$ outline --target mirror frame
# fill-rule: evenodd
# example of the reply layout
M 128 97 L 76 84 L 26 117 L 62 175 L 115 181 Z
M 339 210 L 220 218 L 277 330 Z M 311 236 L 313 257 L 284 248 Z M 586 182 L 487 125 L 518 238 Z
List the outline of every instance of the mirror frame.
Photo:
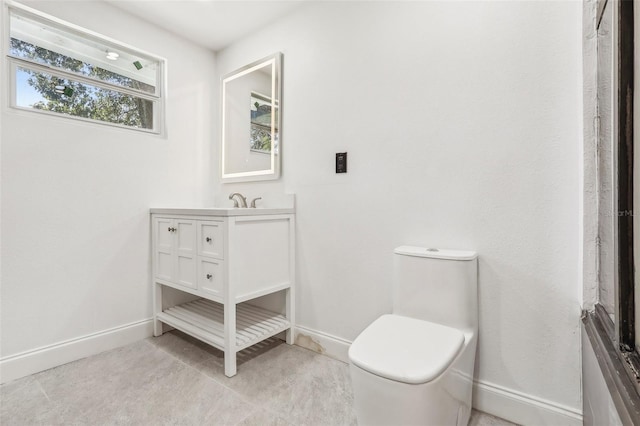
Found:
M 220 162 L 221 178 L 223 183 L 234 182 L 261 181 L 264 180 L 274 180 L 279 178 L 280 174 L 282 150 L 282 52 L 277 52 L 247 65 L 223 76 L 221 80 L 221 139 Z M 225 173 L 225 147 L 227 146 L 226 135 L 226 113 L 225 109 L 226 101 L 226 84 L 236 79 L 268 65 L 271 66 L 272 75 L 271 88 L 271 99 L 276 99 L 277 109 L 277 114 L 272 114 L 271 129 L 272 136 L 277 128 L 278 139 L 277 149 L 271 149 L 270 169 L 231 173 Z

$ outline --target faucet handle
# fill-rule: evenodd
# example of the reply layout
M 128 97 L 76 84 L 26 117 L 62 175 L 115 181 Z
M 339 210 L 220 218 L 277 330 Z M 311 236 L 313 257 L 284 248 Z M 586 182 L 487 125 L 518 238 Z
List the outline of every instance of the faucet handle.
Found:
M 263 199 L 261 198 L 263 197 L 258 197 L 256 198 L 251 201 L 250 208 L 256 208 L 256 201 Z

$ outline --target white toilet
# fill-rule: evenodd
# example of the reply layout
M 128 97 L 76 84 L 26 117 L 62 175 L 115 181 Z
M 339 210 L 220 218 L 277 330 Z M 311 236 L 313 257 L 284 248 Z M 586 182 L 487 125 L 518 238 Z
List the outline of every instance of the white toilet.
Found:
M 477 338 L 477 253 L 472 251 L 442 250 L 403 246 L 395 249 L 393 314 L 383 315 L 367 327 L 355 340 L 349 349 L 350 369 L 354 392 L 355 409 L 359 425 L 467 425 L 470 417 L 473 375 Z

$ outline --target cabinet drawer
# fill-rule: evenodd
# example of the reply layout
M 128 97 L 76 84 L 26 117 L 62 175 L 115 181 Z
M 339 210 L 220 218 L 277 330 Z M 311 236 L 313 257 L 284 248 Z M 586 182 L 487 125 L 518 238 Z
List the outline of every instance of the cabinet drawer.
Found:
M 223 275 L 224 271 L 222 262 L 217 260 L 204 258 L 199 258 L 198 277 L 198 288 L 203 292 L 213 295 L 222 296 L 224 279 Z
M 198 254 L 202 256 L 206 256 L 223 259 L 224 241 L 223 222 L 203 221 L 199 221 L 199 237 Z

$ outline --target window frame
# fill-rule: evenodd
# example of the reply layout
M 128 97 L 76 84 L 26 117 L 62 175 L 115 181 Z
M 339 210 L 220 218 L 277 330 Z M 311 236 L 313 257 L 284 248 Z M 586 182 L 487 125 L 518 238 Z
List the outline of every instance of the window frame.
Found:
M 634 145 L 633 126 L 634 108 L 633 104 L 634 84 L 634 2 L 625 0 L 598 0 L 596 23 L 598 27 L 607 3 L 611 3 L 617 28 L 613 33 L 613 45 L 616 50 L 613 75 L 616 98 L 612 105 L 613 111 L 613 164 L 615 168 L 614 211 L 614 259 L 616 271 L 614 282 L 615 299 L 614 322 L 602 304 L 596 302 L 594 311 L 583 313 L 583 324 L 618 412 L 624 424 L 640 424 L 640 345 L 636 343 L 635 329 L 638 325 L 635 316 L 635 291 L 634 236 L 633 218 L 634 214 Z
M 9 76 L 6 81 L 7 87 L 5 102 L 10 109 L 23 112 L 40 114 L 45 116 L 56 117 L 117 128 L 131 130 L 164 137 L 166 133 L 166 101 L 167 85 L 166 74 L 167 62 L 165 58 L 159 56 L 134 47 L 98 33 L 10 0 L 5 0 L 3 7 L 4 16 L 3 21 L 5 30 L 2 31 L 2 58 L 6 62 L 3 66 Z M 115 84 L 27 59 L 11 56 L 10 51 L 11 30 L 10 25 L 11 12 L 20 16 L 24 16 L 55 28 L 60 28 L 72 34 L 85 39 L 104 44 L 115 51 L 126 52 L 137 56 L 146 57 L 157 62 L 155 94 Z M 26 107 L 17 105 L 17 98 L 16 73 L 18 67 L 32 71 L 46 73 L 61 78 L 150 101 L 153 105 L 153 127 L 149 129 L 130 126 L 123 124 Z

